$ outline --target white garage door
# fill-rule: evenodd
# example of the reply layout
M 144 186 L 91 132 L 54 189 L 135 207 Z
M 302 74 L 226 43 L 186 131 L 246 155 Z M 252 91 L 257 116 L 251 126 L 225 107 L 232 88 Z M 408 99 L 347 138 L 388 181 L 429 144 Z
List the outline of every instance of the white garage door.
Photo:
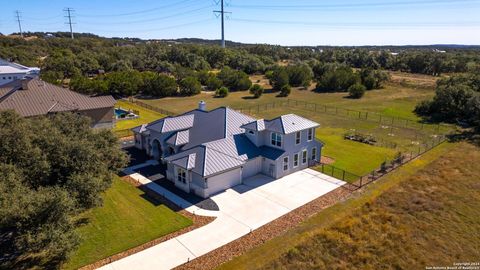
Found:
M 251 177 L 260 173 L 262 168 L 262 159 L 260 158 L 257 158 L 247 161 L 243 168 L 242 174 L 242 178 L 245 179 Z
M 218 193 L 234 186 L 241 184 L 241 170 L 242 169 L 238 168 L 233 170 L 208 178 L 207 182 L 208 184 L 208 195 L 210 196 L 214 194 Z

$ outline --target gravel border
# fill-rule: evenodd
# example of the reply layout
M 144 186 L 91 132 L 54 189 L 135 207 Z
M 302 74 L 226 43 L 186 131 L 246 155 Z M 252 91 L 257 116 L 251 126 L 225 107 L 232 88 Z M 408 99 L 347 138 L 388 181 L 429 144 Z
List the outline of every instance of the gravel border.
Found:
M 165 205 L 174 211 L 179 213 L 189 218 L 193 221 L 192 225 L 183 229 L 173 232 L 169 234 L 156 239 L 152 240 L 141 245 L 111 256 L 96 262 L 92 264 L 81 267 L 80 270 L 93 270 L 108 264 L 144 250 L 160 243 L 171 239 L 188 232 L 203 226 L 211 222 L 216 218 L 212 217 L 206 217 L 202 216 L 194 215 L 182 209 L 180 209 L 175 205 L 161 196 L 154 192 L 144 187 L 135 180 L 129 176 L 125 176 L 120 178 L 145 192 L 150 198 L 156 202 L 160 203 Z
M 183 265 L 179 266 L 173 269 L 182 270 L 189 269 L 204 270 L 213 269 L 226 262 L 234 258 L 243 254 L 249 250 L 262 244 L 271 239 L 281 235 L 287 231 L 298 226 L 303 221 L 316 214 L 322 210 L 348 198 L 353 193 L 349 189 L 340 187 L 298 208 L 287 214 L 232 242 L 193 260 Z

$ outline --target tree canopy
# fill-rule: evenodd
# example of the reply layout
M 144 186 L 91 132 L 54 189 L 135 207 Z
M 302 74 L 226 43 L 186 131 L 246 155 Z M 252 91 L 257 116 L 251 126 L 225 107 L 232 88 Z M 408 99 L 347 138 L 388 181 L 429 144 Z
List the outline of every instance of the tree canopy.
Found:
M 12 111 L 1 111 L 0 116 L 0 135 L 2 139 L 0 146 L 0 225 L 0 248 L 3 252 L 0 268 L 28 268 L 34 265 L 47 268 L 53 268 L 65 259 L 78 243 L 75 227 L 82 221 L 77 218 L 79 214 L 93 207 L 101 205 L 101 193 L 112 184 L 113 174 L 126 165 L 126 156 L 120 149 L 116 137 L 108 130 L 92 130 L 88 118 L 70 113 L 26 119 L 21 117 Z

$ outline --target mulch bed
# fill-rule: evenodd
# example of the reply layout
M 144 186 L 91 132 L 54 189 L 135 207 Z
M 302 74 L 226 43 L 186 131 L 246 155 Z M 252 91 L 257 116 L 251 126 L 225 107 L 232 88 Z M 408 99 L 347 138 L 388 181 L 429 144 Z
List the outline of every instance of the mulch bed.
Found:
M 204 255 L 176 268 L 178 270 L 190 269 L 203 270 L 212 269 L 234 258 L 243 254 L 249 250 L 260 245 L 273 238 L 281 235 L 297 226 L 303 221 L 316 214 L 322 210 L 346 199 L 353 192 L 345 188 L 338 188 L 305 205 L 300 207 L 289 213 L 263 226 L 247 235 Z
M 193 221 L 193 225 L 156 239 L 125 251 L 106 258 L 89 265 L 79 268 L 82 270 L 91 270 L 96 269 L 110 263 L 121 259 L 144 250 L 151 247 L 163 242 L 171 239 L 188 232 L 203 226 L 211 222 L 216 218 L 212 217 L 207 217 L 194 215 L 182 209 L 156 193 L 151 191 L 147 188 L 142 188 L 142 186 L 139 182 L 128 176 L 126 176 L 121 178 L 126 181 L 139 188 L 147 194 L 150 199 L 157 203 L 163 204 L 167 206 L 171 209 L 189 218 Z

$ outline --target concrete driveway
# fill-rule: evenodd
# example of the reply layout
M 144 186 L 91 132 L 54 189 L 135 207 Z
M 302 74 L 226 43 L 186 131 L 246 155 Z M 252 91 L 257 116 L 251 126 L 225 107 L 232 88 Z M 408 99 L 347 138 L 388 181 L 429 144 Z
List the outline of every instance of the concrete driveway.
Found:
M 204 226 L 110 264 L 106 265 L 102 269 L 118 270 L 137 269 L 170 269 L 185 263 L 233 241 L 307 203 L 345 184 L 344 182 L 310 169 L 306 169 L 276 180 L 263 175 L 258 175 L 245 180 L 243 184 L 227 190 L 212 197 L 219 207 L 219 211 L 205 213 L 208 215 L 217 217 L 214 221 Z M 157 190 L 157 187 L 152 186 L 152 190 Z

